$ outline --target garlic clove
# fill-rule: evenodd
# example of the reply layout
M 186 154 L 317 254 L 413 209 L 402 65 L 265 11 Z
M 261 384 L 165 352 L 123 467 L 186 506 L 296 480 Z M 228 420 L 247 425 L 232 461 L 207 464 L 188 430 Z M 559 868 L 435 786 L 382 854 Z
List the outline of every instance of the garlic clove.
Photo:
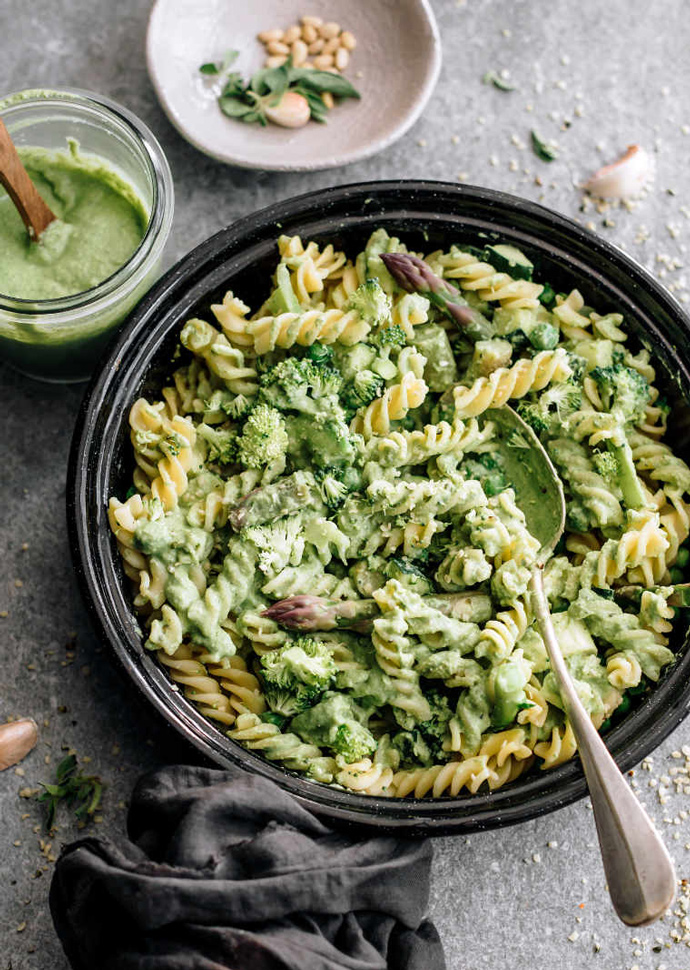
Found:
M 616 161 L 598 170 L 583 186 L 585 192 L 602 199 L 630 199 L 640 194 L 652 177 L 653 169 L 653 160 L 649 153 L 639 145 L 629 145 L 625 154 Z
M 28 718 L 0 725 L 0 772 L 20 762 L 36 745 L 38 737 L 38 727 L 33 719 Z
M 288 128 L 297 128 L 306 125 L 310 118 L 310 109 L 307 100 L 299 93 L 287 91 L 282 97 L 277 105 L 264 107 L 264 112 L 267 119 L 275 124 Z

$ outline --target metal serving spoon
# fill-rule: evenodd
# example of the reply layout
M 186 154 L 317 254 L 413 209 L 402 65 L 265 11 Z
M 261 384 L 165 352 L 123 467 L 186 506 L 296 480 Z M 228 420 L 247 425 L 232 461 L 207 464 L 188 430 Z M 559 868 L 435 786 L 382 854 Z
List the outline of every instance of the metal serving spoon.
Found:
M 532 573 L 530 587 L 533 608 L 548 654 L 567 716 L 572 726 L 590 793 L 608 888 L 616 913 L 629 926 L 645 925 L 661 917 L 670 905 L 675 895 L 676 879 L 673 863 L 660 836 L 623 776 L 589 717 L 577 694 L 556 638 L 543 585 L 543 567 L 555 550 L 564 530 L 566 509 L 562 483 L 546 451 L 530 427 L 509 407 L 486 411 L 486 419 L 494 423 L 505 469 L 531 532 L 542 543 Z

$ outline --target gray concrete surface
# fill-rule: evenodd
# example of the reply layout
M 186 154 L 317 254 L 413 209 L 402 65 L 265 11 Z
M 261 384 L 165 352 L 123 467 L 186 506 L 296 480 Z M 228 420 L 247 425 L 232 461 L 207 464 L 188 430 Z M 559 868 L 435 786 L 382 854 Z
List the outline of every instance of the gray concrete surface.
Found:
M 434 0 L 444 42 L 445 68 L 425 116 L 403 140 L 378 157 L 351 167 L 309 175 L 270 175 L 233 170 L 202 157 L 176 134 L 159 109 L 146 75 L 143 48 L 149 0 L 46 0 L 41 6 L 21 0 L 2 0 L 0 7 L 0 90 L 64 84 L 94 89 L 119 100 L 141 116 L 160 137 L 172 165 L 178 200 L 170 257 L 176 257 L 239 216 L 289 195 L 337 183 L 399 176 L 465 180 L 516 192 L 580 218 L 634 254 L 687 300 L 686 248 L 690 232 L 690 101 L 688 97 L 690 25 L 684 0 L 651 5 L 643 0 L 584 0 L 576 5 L 566 0 Z M 135 778 L 145 769 L 190 755 L 134 699 L 112 668 L 106 651 L 89 629 L 72 576 L 64 525 L 66 461 L 72 426 L 83 388 L 39 385 L 0 366 L 0 452 L 1 508 L 0 608 L 9 614 L 0 619 L 0 718 L 32 714 L 42 726 L 40 744 L 19 769 L 0 775 L 0 970 L 62 970 L 66 965 L 46 907 L 52 855 L 79 832 L 66 817 L 51 847 L 40 849 L 40 807 L 17 794 L 50 777 L 64 747 L 74 747 L 108 783 L 99 830 L 115 836 L 122 830 L 126 802 Z M 637 934 L 618 925 L 606 896 L 590 810 L 584 802 L 542 819 L 493 834 L 437 841 L 432 911 L 444 939 L 450 970 L 579 970 L 584 967 L 605 970 L 690 970 L 690 950 L 671 936 L 685 932 L 677 915 Z M 655 187 L 633 211 L 581 212 L 581 196 L 574 184 L 636 140 L 654 152 L 658 164 Z M 655 753 L 652 771 L 638 770 L 635 780 L 668 839 L 681 876 L 690 876 L 690 826 L 685 818 L 689 799 L 670 790 L 666 805 L 659 804 L 657 778 L 683 763 L 670 755 L 690 740 L 690 726 L 685 726 Z M 527 148 L 531 127 L 560 144 L 560 158 L 547 166 Z M 479 82 L 486 70 L 508 70 L 519 90 L 506 94 Z M 346 3 L 333 6 L 346 24 Z

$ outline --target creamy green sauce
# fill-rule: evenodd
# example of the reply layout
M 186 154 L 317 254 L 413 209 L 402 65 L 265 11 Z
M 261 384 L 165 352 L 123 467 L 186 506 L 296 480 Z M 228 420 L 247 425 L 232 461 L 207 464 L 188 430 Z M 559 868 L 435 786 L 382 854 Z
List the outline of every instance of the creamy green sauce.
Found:
M 39 300 L 58 299 L 88 290 L 107 279 L 129 260 L 140 244 L 148 223 L 147 209 L 133 187 L 105 161 L 95 156 L 81 154 L 77 141 L 69 138 L 67 151 L 52 152 L 40 147 L 24 147 L 19 149 L 20 156 L 40 195 L 58 218 L 51 224 L 38 242 L 31 241 L 20 217 L 8 195 L 0 189 L 0 294 L 22 299 Z

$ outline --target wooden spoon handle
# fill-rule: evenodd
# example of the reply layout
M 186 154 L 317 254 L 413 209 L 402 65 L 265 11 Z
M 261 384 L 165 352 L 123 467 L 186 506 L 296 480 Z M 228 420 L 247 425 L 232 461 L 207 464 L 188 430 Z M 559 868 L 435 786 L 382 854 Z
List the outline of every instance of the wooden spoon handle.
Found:
M 30 235 L 34 240 L 38 240 L 41 234 L 56 217 L 41 197 L 30 178 L 20 158 L 4 123 L 0 119 L 0 182 L 5 188 L 17 209 Z

